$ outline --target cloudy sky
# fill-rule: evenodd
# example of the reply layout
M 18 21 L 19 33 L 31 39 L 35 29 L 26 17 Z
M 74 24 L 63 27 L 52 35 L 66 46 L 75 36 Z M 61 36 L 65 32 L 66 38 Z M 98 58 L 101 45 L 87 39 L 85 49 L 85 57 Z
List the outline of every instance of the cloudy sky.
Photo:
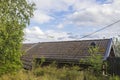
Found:
M 75 40 L 79 40 L 84 36 L 96 31 L 106 26 L 119 20 L 120 20 L 120 0 L 29 0 L 29 2 L 34 2 L 36 5 L 36 10 L 34 11 L 34 15 L 32 19 L 31 17 L 31 22 L 29 26 L 24 30 L 25 34 L 25 38 L 24 42 L 27 43 L 51 41 L 58 41 Z M 82 40 L 85 39 L 111 38 L 115 37 L 120 36 L 120 22 L 114 25 L 92 35 L 85 38 L 82 38 Z

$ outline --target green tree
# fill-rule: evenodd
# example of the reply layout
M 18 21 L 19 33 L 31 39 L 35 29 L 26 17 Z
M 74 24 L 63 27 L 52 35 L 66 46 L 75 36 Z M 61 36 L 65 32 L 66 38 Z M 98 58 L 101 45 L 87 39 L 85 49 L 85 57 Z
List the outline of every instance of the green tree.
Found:
M 9 72 L 13 72 L 19 70 L 21 67 L 21 63 L 20 58 L 22 54 L 21 52 L 21 48 L 22 44 L 24 32 L 23 31 L 25 27 L 29 24 L 30 20 L 30 19 L 33 15 L 34 8 L 34 4 L 32 3 L 27 2 L 27 0 L 0 0 L 0 74 L 3 74 Z
M 119 57 L 120 57 L 120 40 L 118 38 L 114 38 L 113 41 L 114 44 L 113 45 L 114 50 L 116 55 L 114 56 Z
M 94 71 L 99 74 L 101 71 L 103 62 L 102 58 L 103 59 L 102 55 L 98 53 L 99 51 L 99 47 L 95 46 L 97 47 L 90 46 L 88 51 L 90 55 L 89 59 L 88 57 L 88 62 L 91 66 L 91 67 L 93 70 Z
M 94 73 L 95 71 L 95 75 L 97 75 L 101 73 L 102 66 L 103 62 L 102 58 L 103 58 L 101 54 L 97 53 L 99 52 L 99 47 L 95 46 L 90 46 L 88 49 L 89 55 L 90 56 L 85 59 L 80 60 L 80 63 L 87 64 L 88 65 L 87 70 L 88 71 L 93 72 Z

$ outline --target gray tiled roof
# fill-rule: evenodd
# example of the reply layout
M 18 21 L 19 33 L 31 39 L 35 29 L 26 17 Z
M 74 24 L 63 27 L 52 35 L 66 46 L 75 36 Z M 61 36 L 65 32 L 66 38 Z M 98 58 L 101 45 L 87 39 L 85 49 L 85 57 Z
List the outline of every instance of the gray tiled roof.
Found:
M 37 43 L 36 45 L 34 44 L 24 44 L 23 47 L 25 47 L 24 50 L 27 49 L 28 49 L 26 53 L 23 57 L 26 57 L 23 59 L 30 61 L 28 60 L 32 60 L 32 58 L 39 58 L 43 57 L 51 59 L 69 59 L 67 60 L 74 59 L 79 59 L 84 58 L 88 56 L 89 56 L 88 48 L 89 48 L 92 42 L 94 42 L 99 49 L 99 52 L 98 53 L 104 56 L 106 52 L 110 39 L 101 39 L 99 40 L 89 40 L 73 41 L 68 41 L 52 42 L 47 42 Z
M 94 43 L 95 41 L 96 46 L 100 47 L 99 48 L 99 52 L 97 52 L 104 55 L 108 44 L 109 39 L 105 39 L 103 40 L 91 40 L 75 41 L 70 41 L 54 42 L 49 42 L 37 43 L 37 45 L 33 47 L 33 48 L 28 51 L 27 50 L 27 54 L 32 56 L 34 57 L 38 57 L 38 58 L 43 56 L 47 58 L 47 57 L 50 58 L 79 58 L 87 56 L 89 56 L 88 49 L 93 41 Z

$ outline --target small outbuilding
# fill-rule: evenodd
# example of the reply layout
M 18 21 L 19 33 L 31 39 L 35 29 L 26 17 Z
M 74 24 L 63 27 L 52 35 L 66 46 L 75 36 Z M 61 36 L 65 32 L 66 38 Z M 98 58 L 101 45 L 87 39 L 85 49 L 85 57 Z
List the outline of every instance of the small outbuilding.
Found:
M 29 44 L 23 44 L 22 50 L 26 51 L 25 52 L 25 54 L 21 57 L 23 58 L 21 58 L 23 62 L 24 68 L 29 69 L 31 69 L 33 64 L 34 63 L 32 63 L 34 59 L 40 59 L 44 57 L 47 62 L 57 61 L 55 62 L 59 63 L 64 63 L 75 62 L 75 63 L 80 61 L 80 59 L 82 59 L 86 58 L 90 56 L 89 51 L 88 51 L 90 46 L 95 46 L 99 47 L 99 50 L 97 54 L 101 54 L 103 56 L 103 60 L 107 60 L 108 57 L 115 57 L 114 49 L 113 47 L 113 43 L 112 39 L 97 39 L 93 40 L 84 40 L 70 41 L 66 41 L 50 42 L 45 42 Z

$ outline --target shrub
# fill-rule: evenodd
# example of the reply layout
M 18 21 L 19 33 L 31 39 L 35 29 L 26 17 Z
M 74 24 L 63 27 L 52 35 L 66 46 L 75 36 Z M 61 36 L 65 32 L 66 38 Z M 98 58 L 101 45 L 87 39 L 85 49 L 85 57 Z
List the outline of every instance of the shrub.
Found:
M 91 71 L 95 72 L 95 74 L 103 74 L 101 72 L 103 63 L 102 56 L 103 55 L 99 54 L 98 55 L 99 49 L 96 45 L 96 47 L 90 46 L 88 51 L 90 56 L 88 58 L 80 60 L 80 63 L 85 64 L 89 65 L 88 66 L 88 68 L 87 69 Z

